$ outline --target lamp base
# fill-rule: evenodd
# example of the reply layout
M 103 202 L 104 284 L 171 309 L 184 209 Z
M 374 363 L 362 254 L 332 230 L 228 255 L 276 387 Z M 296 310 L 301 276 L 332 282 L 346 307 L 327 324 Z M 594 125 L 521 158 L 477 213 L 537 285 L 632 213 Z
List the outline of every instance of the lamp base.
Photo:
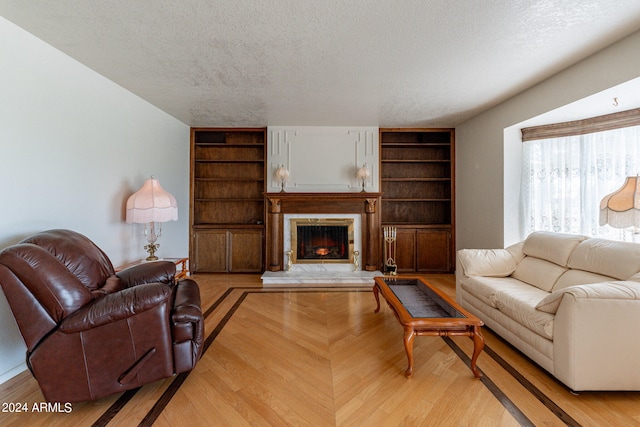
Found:
M 149 255 L 146 259 L 146 261 L 153 261 L 158 260 L 158 258 L 155 254 L 155 253 L 159 246 L 159 244 L 149 244 L 144 246 L 144 248 L 149 254 Z

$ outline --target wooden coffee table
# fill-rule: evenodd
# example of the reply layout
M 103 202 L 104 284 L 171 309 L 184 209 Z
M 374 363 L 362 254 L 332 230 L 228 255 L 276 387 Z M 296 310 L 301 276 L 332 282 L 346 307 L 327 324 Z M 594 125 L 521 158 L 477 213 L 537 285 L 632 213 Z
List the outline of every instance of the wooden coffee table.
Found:
M 421 277 L 417 276 L 387 276 L 383 277 L 375 277 L 375 282 L 373 290 L 377 305 L 375 312 L 379 312 L 380 306 L 379 293 L 383 296 L 404 329 L 404 344 L 408 360 L 408 367 L 404 374 L 409 378 L 413 375 L 413 345 L 415 336 L 468 336 L 474 341 L 474 348 L 470 367 L 475 377 L 480 378 L 481 374 L 476 365 L 477 360 L 484 346 L 484 338 L 481 332 L 482 321 L 462 308 L 454 301 Z

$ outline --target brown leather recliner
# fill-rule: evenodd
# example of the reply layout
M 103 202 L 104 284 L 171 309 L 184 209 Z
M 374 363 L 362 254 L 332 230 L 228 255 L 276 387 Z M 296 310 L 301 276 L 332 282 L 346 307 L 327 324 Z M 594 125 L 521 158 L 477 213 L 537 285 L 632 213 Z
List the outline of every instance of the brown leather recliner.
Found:
M 151 382 L 193 369 L 201 355 L 204 331 L 198 284 L 190 279 L 174 280 L 176 268 L 172 262 L 160 261 L 140 264 L 116 273 L 106 254 L 86 237 L 70 230 L 50 230 L 35 235 L 0 252 L 0 282 L 27 347 L 27 364 L 40 386 L 47 402 L 74 402 L 92 400 L 138 387 Z

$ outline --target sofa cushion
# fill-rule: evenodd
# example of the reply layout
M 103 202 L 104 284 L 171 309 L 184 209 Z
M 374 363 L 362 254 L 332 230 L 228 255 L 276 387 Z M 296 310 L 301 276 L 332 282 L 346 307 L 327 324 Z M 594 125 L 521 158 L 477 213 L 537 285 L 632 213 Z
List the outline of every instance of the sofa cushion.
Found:
M 522 283 L 516 279 L 509 277 L 503 278 L 499 278 L 476 276 L 467 277 L 460 281 L 460 285 L 463 289 L 483 302 L 491 307 L 496 308 L 495 301 L 493 298 L 494 294 L 503 287 L 512 284 Z
M 550 292 L 558 279 L 568 270 L 561 266 L 551 262 L 531 256 L 527 256 L 520 262 L 512 275 L 512 277 L 534 286 L 545 291 Z
M 462 249 L 457 252 L 458 259 L 465 275 L 468 276 L 478 276 L 505 277 L 510 275 L 516 269 L 516 260 L 512 254 L 505 249 Z
M 539 231 L 530 234 L 525 241 L 522 249 L 524 254 L 552 262 L 566 268 L 569 257 L 576 246 L 588 237 L 579 235 Z
M 536 310 L 536 305 L 549 294 L 543 290 L 521 283 L 517 283 L 502 288 L 494 294 L 493 298 L 496 306 L 501 312 L 518 323 L 526 327 L 539 335 L 549 339 L 553 339 L 553 321 L 555 316 L 544 311 Z
M 556 282 L 552 290 L 553 292 L 570 286 L 584 284 L 612 281 L 617 279 L 611 277 L 597 274 L 586 271 L 575 269 L 577 270 L 567 270 Z
M 569 268 L 583 270 L 607 276 L 613 277 L 619 280 L 626 280 L 640 271 L 640 244 L 629 242 L 614 241 L 597 238 L 592 238 L 582 242 L 575 248 L 570 257 L 568 264 Z

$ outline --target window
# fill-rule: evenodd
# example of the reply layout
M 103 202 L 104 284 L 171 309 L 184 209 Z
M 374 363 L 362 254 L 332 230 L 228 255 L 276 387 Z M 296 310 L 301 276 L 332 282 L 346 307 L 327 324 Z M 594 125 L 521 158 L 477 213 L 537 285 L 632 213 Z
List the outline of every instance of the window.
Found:
M 523 221 L 523 235 L 540 230 L 581 234 L 619 240 L 632 240 L 632 232 L 599 225 L 599 207 L 602 197 L 622 187 L 626 177 L 640 174 L 640 126 L 637 122 L 640 118 L 640 110 L 631 110 L 635 115 L 636 125 L 585 133 L 578 131 L 571 135 L 552 136 L 541 139 L 531 138 L 531 130 L 539 130 L 544 127 L 523 129 L 523 159 L 522 200 L 524 216 Z M 562 124 L 552 125 L 557 130 Z

